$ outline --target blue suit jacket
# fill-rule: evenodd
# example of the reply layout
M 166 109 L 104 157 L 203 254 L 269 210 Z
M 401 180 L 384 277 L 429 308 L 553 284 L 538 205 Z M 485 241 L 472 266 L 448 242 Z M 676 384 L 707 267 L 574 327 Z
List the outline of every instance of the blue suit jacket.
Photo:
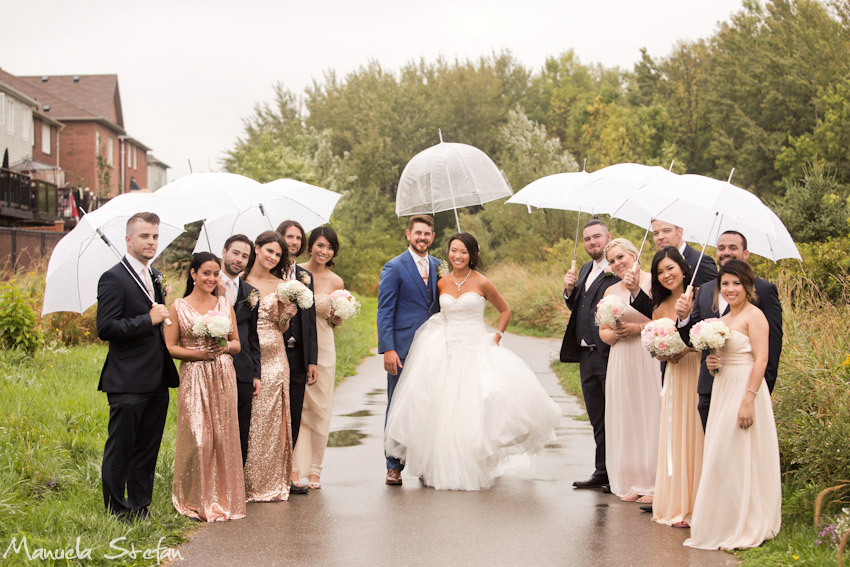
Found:
M 379 348 L 379 354 L 394 349 L 402 360 L 406 358 L 416 330 L 432 315 L 439 311 L 437 284 L 437 269 L 440 261 L 429 255 L 430 269 L 427 288 L 408 250 L 403 253 L 386 263 L 382 270 L 379 282 L 377 321 Z

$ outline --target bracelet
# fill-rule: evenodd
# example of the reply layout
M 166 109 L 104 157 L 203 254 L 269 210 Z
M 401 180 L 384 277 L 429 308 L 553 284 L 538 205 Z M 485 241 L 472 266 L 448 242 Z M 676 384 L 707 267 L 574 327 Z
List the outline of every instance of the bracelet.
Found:
M 505 336 L 504 335 L 504 331 L 501 331 L 497 330 L 496 333 L 497 334 L 501 337 Z
M 226 349 L 225 354 L 230 354 L 230 350 L 229 343 L 228 341 L 226 344 Z
M 753 394 L 755 396 L 757 396 L 758 392 L 748 388 L 747 389 L 746 391 Z

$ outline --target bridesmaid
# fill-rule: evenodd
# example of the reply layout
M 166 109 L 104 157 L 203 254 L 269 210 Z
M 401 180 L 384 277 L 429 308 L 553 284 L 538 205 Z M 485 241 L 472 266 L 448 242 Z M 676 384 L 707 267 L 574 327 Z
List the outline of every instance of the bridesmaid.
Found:
M 651 504 L 654 491 L 660 409 L 659 395 L 661 388 L 660 372 L 657 363 L 642 346 L 640 336 L 642 326 L 650 319 L 630 306 L 616 328 L 600 324 L 599 337 L 611 347 L 608 362 L 605 395 L 606 464 L 611 492 L 625 500 Z M 622 237 L 607 243 L 605 254 L 615 274 L 621 277 L 637 266 L 638 251 L 632 243 Z M 631 294 L 622 281 L 609 287 L 604 296 L 615 294 L 620 296 L 629 304 Z M 640 270 L 638 284 L 645 293 L 650 293 L 651 277 L 649 273 Z
M 708 369 L 720 371 L 714 376 L 710 408 L 706 427 L 702 474 L 695 502 L 690 537 L 683 545 L 704 549 L 730 549 L 755 547 L 779 533 L 781 522 L 781 479 L 778 442 L 770 395 L 764 377 L 768 357 L 769 325 L 762 311 L 755 304 L 755 276 L 747 263 L 731 259 L 721 266 L 717 279 L 719 292 L 728 303 L 730 311 L 722 319 L 731 331 L 724 347 L 706 358 Z
M 245 471 L 247 500 L 260 502 L 288 500 L 292 460 L 292 437 L 289 401 L 289 369 L 283 336 L 296 309 L 295 304 L 280 301 L 276 292 L 283 271 L 288 269 L 288 255 L 284 253 L 286 246 L 281 236 L 273 231 L 265 231 L 258 236 L 245 270 L 245 280 L 260 292 L 257 327 L 261 356 L 261 389 L 253 400 Z
M 343 280 L 329 269 L 334 266 L 333 258 L 339 254 L 339 244 L 336 232 L 331 227 L 319 227 L 312 232 L 308 240 L 309 261 L 301 267 L 312 273 L 315 297 L 318 350 L 318 380 L 306 389 L 298 441 L 295 447 L 292 482 L 298 484 L 301 475 L 308 475 L 308 488 L 316 489 L 321 488 L 320 478 L 324 453 L 327 445 L 330 425 L 335 378 L 336 357 L 333 328 L 343 322 L 332 313 L 329 296 L 334 291 L 344 289 Z
M 679 528 L 688 528 L 701 473 L 704 436 L 698 410 L 697 386 L 701 355 L 693 348 L 687 347 L 681 354 L 671 357 L 658 357 L 659 361 L 666 362 L 664 385 L 662 389 L 660 431 L 658 440 L 659 448 L 653 509 L 653 521 Z M 652 284 L 653 319 L 668 318 L 677 322 L 675 302 L 684 292 L 692 274 L 690 267 L 675 247 L 666 247 L 656 253 L 651 266 Z
M 237 391 L 235 372 L 230 354 L 238 353 L 240 348 L 234 311 L 224 296 L 216 296 L 219 283 L 221 266 L 217 257 L 207 251 L 194 255 L 189 268 L 185 297 L 175 300 L 170 309 L 170 319 L 177 324 L 165 327 L 165 342 L 172 357 L 181 360 L 174 472 L 172 495 L 173 505 L 180 514 L 202 521 L 221 521 L 244 518 L 246 514 L 245 494 L 237 413 Z M 228 314 L 232 321 L 232 330 L 228 337 L 226 346 L 222 347 L 206 338 L 196 337 L 192 331 L 195 319 L 212 311 Z

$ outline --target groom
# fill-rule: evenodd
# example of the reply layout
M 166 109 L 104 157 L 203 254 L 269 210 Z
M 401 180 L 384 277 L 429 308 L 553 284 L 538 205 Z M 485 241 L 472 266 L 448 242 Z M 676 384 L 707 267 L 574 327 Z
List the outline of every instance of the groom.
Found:
M 377 319 L 379 350 L 384 356 L 384 367 L 387 373 L 388 414 L 394 390 L 400 379 L 404 362 L 416 331 L 430 316 L 439 311 L 437 288 L 437 269 L 440 261 L 426 253 L 434 239 L 434 219 L 426 215 L 415 215 L 410 218 L 406 235 L 409 245 L 408 249 L 385 264 L 380 275 Z M 404 466 L 396 457 L 386 455 L 387 470 L 386 485 L 402 485 L 401 471 Z

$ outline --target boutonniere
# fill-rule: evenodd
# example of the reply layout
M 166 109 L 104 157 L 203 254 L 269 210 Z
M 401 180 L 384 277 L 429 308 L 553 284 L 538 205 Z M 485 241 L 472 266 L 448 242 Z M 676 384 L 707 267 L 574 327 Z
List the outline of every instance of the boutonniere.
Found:
M 259 302 L 260 298 L 260 294 L 258 290 L 255 289 L 250 292 L 246 298 L 241 301 L 245 303 L 252 309 L 256 308 Z
M 608 266 L 604 267 L 602 276 L 605 277 L 609 277 L 616 276 L 609 264 Z
M 306 272 L 302 272 L 300 277 L 300 281 L 306 286 L 310 286 L 312 281 L 310 274 Z
M 450 268 L 448 262 L 444 260 L 440 262 L 437 271 L 438 277 L 442 278 L 448 276 L 450 272 Z
M 157 276 L 155 281 L 160 287 L 164 296 L 166 296 L 172 291 L 172 287 L 169 283 L 164 273 L 160 272 Z

